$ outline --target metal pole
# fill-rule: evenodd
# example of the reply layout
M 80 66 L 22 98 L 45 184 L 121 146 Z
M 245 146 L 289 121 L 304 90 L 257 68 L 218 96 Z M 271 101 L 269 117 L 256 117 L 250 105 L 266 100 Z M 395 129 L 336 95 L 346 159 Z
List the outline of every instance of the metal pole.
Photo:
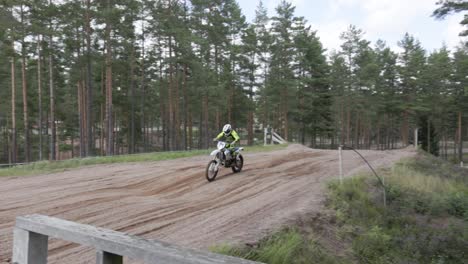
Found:
M 344 183 L 343 182 L 343 171 L 342 154 L 342 146 L 339 146 L 338 150 L 339 154 L 339 174 L 340 184 Z

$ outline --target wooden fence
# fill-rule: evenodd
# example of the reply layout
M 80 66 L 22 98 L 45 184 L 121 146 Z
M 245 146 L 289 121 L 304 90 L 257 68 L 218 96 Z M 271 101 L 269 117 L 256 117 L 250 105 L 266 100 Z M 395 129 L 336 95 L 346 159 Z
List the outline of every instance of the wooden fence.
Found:
M 76 243 L 93 247 L 96 249 L 96 263 L 101 264 L 122 264 L 124 256 L 150 264 L 154 263 L 177 264 L 187 264 L 191 263 L 202 264 L 228 263 L 235 264 L 251 264 L 260 263 L 237 258 L 206 252 L 183 248 L 156 240 L 149 240 L 115 231 L 77 223 L 56 218 L 36 214 L 34 215 L 16 217 L 16 225 L 14 229 L 14 233 L 13 256 L 12 260 L 13 264 L 46 264 L 48 251 L 48 236 Z

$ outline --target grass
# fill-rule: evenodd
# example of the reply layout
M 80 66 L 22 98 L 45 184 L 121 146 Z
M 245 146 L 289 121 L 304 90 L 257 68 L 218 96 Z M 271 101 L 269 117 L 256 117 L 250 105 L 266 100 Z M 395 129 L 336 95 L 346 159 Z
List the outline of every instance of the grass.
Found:
M 67 160 L 50 162 L 48 161 L 35 162 L 30 164 L 12 167 L 10 168 L 0 169 L 0 176 L 18 176 L 42 174 L 63 171 L 69 169 L 92 165 L 103 164 L 139 162 L 158 161 L 189 157 L 201 155 L 209 155 L 210 150 L 195 150 L 191 151 L 159 152 L 129 155 L 124 155 L 104 157 L 95 157 L 71 159 Z M 256 145 L 258 146 L 245 147 L 245 152 L 249 153 L 267 151 L 273 151 L 282 149 L 286 147 L 286 145 L 280 145 L 264 146 Z
M 459 164 L 458 159 L 458 153 L 457 155 L 453 154 L 448 154 L 447 156 L 447 160 L 451 161 L 452 163 Z M 462 158 L 463 158 L 464 163 L 466 164 L 468 161 L 468 153 L 464 153 Z
M 312 219 L 307 229 L 300 225 L 286 228 L 259 242 L 258 247 L 244 247 L 238 248 L 225 245 L 212 249 L 217 252 L 272 264 L 295 263 L 422 263 L 436 264 L 453 263 L 468 263 L 468 178 L 468 170 L 460 168 L 449 163 L 425 154 L 421 154 L 414 158 L 403 160 L 389 169 L 379 170 L 379 174 L 385 177 L 387 196 L 387 206 L 383 207 L 382 192 L 376 179 L 370 174 L 360 175 L 347 179 L 341 184 L 335 180 L 328 185 L 326 208 L 332 211 L 332 220 L 325 219 Z M 334 242 L 330 245 L 323 236 L 314 236 L 313 233 L 321 230 L 334 230 L 330 236 Z M 333 248 L 341 249 L 340 255 L 336 254 Z M 303 230 L 314 229 L 312 233 Z
M 318 241 L 309 235 L 302 234 L 298 229 L 292 228 L 288 228 L 274 234 L 266 239 L 262 240 L 256 248 L 238 248 L 227 245 L 223 245 L 211 248 L 212 251 L 217 253 L 234 256 L 255 261 L 272 264 L 298 264 L 319 263 L 328 264 L 347 263 L 343 260 L 334 256 L 322 247 Z
M 353 255 L 359 263 L 465 263 L 468 259 L 466 252 L 468 245 L 468 170 L 461 169 L 435 158 L 425 155 L 402 161 L 389 170 L 379 172 L 386 177 L 387 195 L 387 208 L 383 207 L 381 192 L 377 187 L 377 181 L 366 175 L 345 180 L 343 186 L 336 182 L 329 184 L 329 206 L 336 212 L 341 235 L 352 239 L 352 249 Z

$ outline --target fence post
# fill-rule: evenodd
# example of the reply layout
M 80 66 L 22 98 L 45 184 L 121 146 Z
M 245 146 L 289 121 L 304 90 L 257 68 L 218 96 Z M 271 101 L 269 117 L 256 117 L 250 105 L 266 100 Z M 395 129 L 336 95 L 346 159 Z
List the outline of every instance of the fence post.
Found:
M 98 251 L 96 255 L 96 264 L 123 264 L 123 257 L 119 255 L 117 255 L 110 253 L 102 251 Z
M 414 132 L 414 145 L 415 149 L 418 149 L 418 142 L 419 144 L 418 139 L 418 134 L 419 128 L 416 128 Z
M 48 236 L 32 232 L 18 228 L 14 228 L 14 236 L 13 253 L 12 262 L 15 264 L 47 264 L 48 246 Z
M 339 146 L 338 150 L 339 154 L 339 174 L 340 184 L 344 183 L 343 182 L 343 171 L 342 154 L 342 146 Z

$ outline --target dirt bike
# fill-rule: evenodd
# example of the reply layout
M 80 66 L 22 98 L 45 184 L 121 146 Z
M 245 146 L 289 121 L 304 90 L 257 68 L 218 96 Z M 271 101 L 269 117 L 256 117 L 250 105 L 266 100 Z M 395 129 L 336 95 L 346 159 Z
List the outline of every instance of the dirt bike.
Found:
M 243 165 L 243 161 L 244 163 L 243 156 L 239 153 L 245 149 L 241 147 L 234 148 L 232 152 L 228 149 L 228 144 L 223 141 L 218 141 L 217 145 L 217 149 L 211 152 L 210 156 L 213 156 L 213 158 L 208 164 L 206 170 L 206 179 L 210 182 L 214 181 L 216 177 L 219 170 L 220 165 L 228 168 L 230 167 L 234 173 L 241 172 Z

